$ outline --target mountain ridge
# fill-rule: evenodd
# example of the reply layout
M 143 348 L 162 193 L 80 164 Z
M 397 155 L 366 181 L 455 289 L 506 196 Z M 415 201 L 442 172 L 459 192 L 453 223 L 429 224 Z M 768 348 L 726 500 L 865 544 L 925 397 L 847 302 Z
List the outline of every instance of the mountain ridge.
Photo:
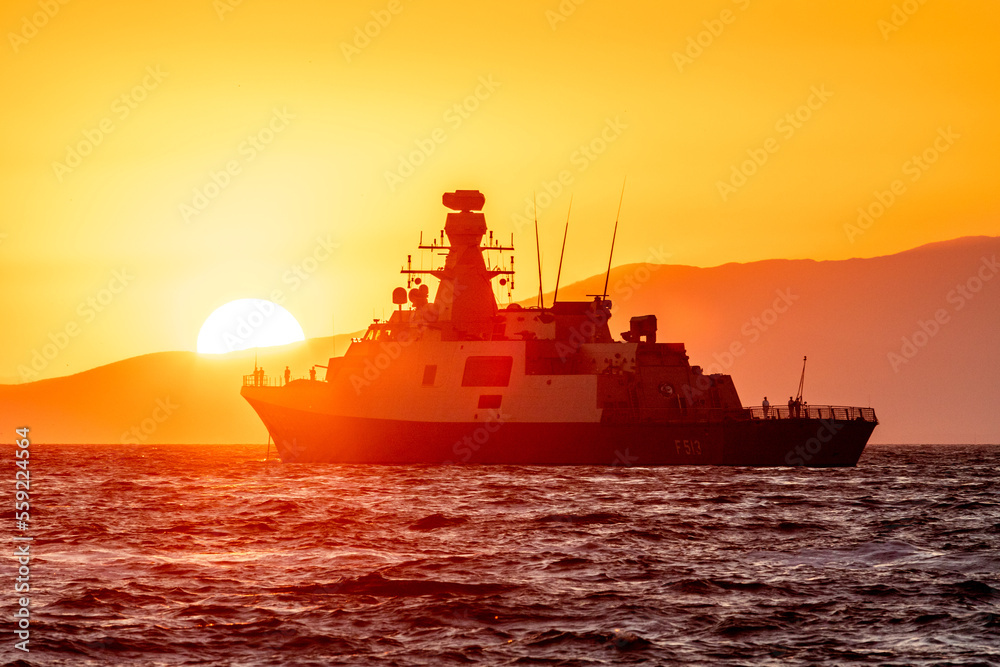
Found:
M 1000 322 L 1000 280 L 994 281 L 1000 237 L 979 236 L 932 243 L 891 255 L 843 260 L 773 259 L 705 267 L 640 263 L 615 266 L 608 284 L 613 305 L 612 334 L 627 330 L 630 316 L 657 314 L 660 341 L 685 343 L 692 363 L 712 372 L 731 373 L 745 405 L 759 404 L 765 394 L 776 405 L 797 388 L 803 356 L 807 356 L 806 399 L 815 404 L 872 405 L 882 421 L 873 438 L 873 443 L 1000 442 L 1000 417 L 992 407 L 1000 401 L 1000 351 L 994 341 Z M 154 351 L 69 375 L 20 384 L 0 385 L 0 425 L 8 438 L 15 427 L 29 425 L 40 442 L 213 443 L 266 442 L 266 431 L 239 393 L 240 378 L 252 370 L 254 349 L 222 355 L 202 355 L 188 351 Z M 324 364 L 335 349 L 343 353 L 351 333 L 256 351 L 260 364 L 277 377 L 287 363 L 296 377 L 304 376 L 312 364 Z M 599 274 L 559 288 L 563 300 L 586 299 L 603 289 L 605 276 Z

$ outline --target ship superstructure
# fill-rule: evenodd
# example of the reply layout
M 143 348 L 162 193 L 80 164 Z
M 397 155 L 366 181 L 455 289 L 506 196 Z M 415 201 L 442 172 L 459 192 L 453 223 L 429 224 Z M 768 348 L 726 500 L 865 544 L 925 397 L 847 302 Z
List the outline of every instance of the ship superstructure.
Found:
M 323 380 L 295 380 L 283 386 L 262 386 L 258 375 L 245 377 L 242 393 L 263 420 L 283 461 L 400 464 L 482 463 L 487 464 L 672 465 L 686 464 L 850 466 L 856 464 L 877 422 L 871 408 L 818 406 L 800 408 L 744 407 L 730 375 L 705 373 L 690 364 L 684 344 L 657 342 L 656 315 L 633 317 L 618 341 L 610 332 L 611 303 L 604 294 L 585 301 L 557 301 L 548 307 L 498 306 L 493 282 L 507 287 L 513 279 L 513 264 L 489 266 L 483 256 L 513 251 L 488 235 L 481 192 L 460 190 L 443 196 L 449 212 L 440 242 L 420 247 L 447 253 L 443 267 L 425 270 L 406 265 L 407 287 L 393 290 L 395 310 L 387 320 L 376 320 L 342 357 L 329 358 Z M 424 275 L 439 280 L 433 300 Z

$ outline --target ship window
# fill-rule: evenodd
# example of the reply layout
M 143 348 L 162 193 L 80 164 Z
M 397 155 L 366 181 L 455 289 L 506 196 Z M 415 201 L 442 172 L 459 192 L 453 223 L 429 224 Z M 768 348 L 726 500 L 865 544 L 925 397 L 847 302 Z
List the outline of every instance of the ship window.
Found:
M 467 358 L 462 381 L 462 386 L 508 386 L 514 357 L 508 356 L 471 356 Z
M 437 365 L 426 365 L 424 370 L 422 386 L 433 386 L 435 380 L 436 374 Z
M 478 403 L 478 409 L 499 409 L 501 404 L 502 396 L 500 395 L 480 395 Z

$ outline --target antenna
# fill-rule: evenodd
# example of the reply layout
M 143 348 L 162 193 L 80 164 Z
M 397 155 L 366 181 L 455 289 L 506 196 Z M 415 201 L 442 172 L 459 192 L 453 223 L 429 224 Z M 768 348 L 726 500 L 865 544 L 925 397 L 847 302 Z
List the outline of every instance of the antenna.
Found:
M 609 261 L 604 288 L 602 296 L 602 300 L 606 298 L 608 294 L 607 290 L 610 274 L 613 253 L 616 237 L 617 229 L 624 193 L 626 179 L 623 179 L 623 185 L 618 210 L 616 217 L 612 242 L 609 257 Z
M 542 274 L 539 244 L 539 237 L 537 217 L 537 206 L 534 193 L 533 194 L 534 221 L 536 237 L 536 254 L 538 266 L 539 286 L 539 305 L 544 311 L 544 302 L 542 284 Z
M 805 355 L 803 358 L 803 367 L 797 394 L 797 398 L 796 400 L 801 402 L 803 395 L 805 371 L 807 358 Z
M 565 228 L 564 231 L 564 235 L 558 268 L 554 295 L 553 300 L 553 305 L 555 305 L 558 291 L 565 248 L 566 240 L 568 233 L 568 226 L 572 203 L 572 195 L 571 195 Z

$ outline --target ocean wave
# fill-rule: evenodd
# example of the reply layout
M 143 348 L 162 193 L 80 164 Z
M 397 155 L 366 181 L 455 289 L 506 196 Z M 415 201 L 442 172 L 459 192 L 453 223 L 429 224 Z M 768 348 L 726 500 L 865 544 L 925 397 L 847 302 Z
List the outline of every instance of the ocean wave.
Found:
M 32 495 L 33 518 L 30 663 L 50 665 L 264 665 L 613 664 L 999 664 L 1000 598 L 999 448 L 873 447 L 859 467 L 848 470 L 774 471 L 736 468 L 656 469 L 264 465 L 262 447 L 191 447 L 134 448 L 62 446 L 31 460 L 46 476 Z

